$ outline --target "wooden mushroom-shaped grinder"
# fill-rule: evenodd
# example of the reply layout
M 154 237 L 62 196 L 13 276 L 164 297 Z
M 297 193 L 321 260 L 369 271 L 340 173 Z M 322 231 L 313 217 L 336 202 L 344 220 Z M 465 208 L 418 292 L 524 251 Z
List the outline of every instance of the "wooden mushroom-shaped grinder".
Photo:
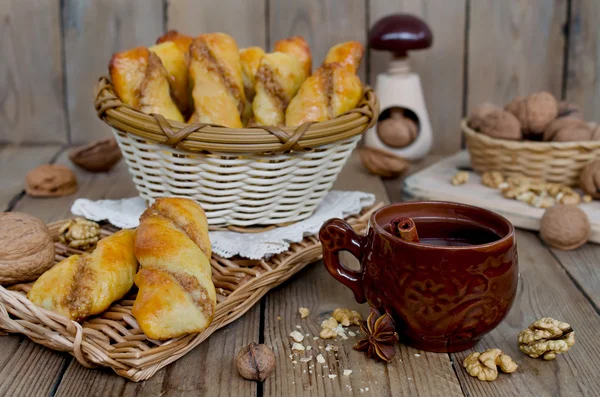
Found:
M 425 103 L 419 76 L 411 72 L 408 57 L 408 51 L 425 49 L 431 46 L 433 39 L 432 33 L 427 24 L 417 17 L 406 14 L 393 14 L 380 19 L 372 28 L 369 34 L 369 45 L 371 49 L 388 51 L 393 54 L 387 72 L 377 75 L 376 88 L 376 93 L 379 99 L 381 111 L 378 123 L 365 134 L 365 146 L 386 151 L 390 153 L 408 160 L 415 160 L 423 157 L 431 150 L 432 140 L 432 134 L 430 122 Z

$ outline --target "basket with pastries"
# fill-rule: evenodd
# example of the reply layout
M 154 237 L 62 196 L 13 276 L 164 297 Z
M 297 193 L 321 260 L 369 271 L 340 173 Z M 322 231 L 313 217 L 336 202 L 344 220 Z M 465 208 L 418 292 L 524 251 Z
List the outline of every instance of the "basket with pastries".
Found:
M 257 47 L 239 49 L 234 39 L 223 33 L 202 34 L 194 38 L 172 30 L 159 38 L 155 46 L 130 49 L 114 55 L 109 66 L 110 78 L 101 78 L 97 84 L 95 104 L 99 117 L 111 127 L 125 158 L 139 194 L 150 203 L 156 198 L 174 196 L 191 198 L 203 206 L 211 227 L 248 227 L 262 225 L 284 225 L 309 217 L 331 187 L 363 132 L 375 123 L 378 113 L 378 102 L 371 89 L 363 85 L 356 73 L 364 53 L 363 46 L 357 42 L 344 42 L 331 47 L 322 63 L 313 71 L 310 47 L 301 36 L 276 41 L 272 53 Z
M 517 176 L 522 175 L 538 180 L 574 186 L 578 185 L 583 168 L 593 160 L 600 158 L 600 125 L 585 121 L 581 109 L 575 104 L 559 101 L 550 92 L 537 92 L 527 96 L 517 97 L 503 107 L 488 103 L 484 103 L 474 108 L 468 118 L 462 121 L 461 127 L 465 137 L 473 168 L 478 172 L 498 171 L 506 176 Z

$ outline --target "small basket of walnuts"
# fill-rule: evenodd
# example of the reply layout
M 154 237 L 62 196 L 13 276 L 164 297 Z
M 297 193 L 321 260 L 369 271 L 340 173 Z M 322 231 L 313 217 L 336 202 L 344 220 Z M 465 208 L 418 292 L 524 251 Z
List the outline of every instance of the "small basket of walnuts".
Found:
M 482 104 L 475 108 L 461 126 L 465 136 L 473 168 L 479 173 L 490 171 L 498 171 L 507 176 L 522 175 L 539 180 L 564 184 L 570 186 L 578 185 L 582 169 L 591 161 L 600 158 L 600 125 L 586 122 L 579 108 L 574 104 L 558 101 L 550 92 L 538 92 L 524 97 L 516 97 L 503 108 L 489 103 Z

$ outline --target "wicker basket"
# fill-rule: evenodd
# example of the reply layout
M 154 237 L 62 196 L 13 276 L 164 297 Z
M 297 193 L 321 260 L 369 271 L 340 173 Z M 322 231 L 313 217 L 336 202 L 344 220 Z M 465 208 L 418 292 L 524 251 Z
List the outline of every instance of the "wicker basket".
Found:
M 200 123 L 188 124 L 167 120 L 159 115 L 148 115 L 122 103 L 115 94 L 113 86 L 107 78 L 101 78 L 97 84 L 95 104 L 99 117 L 111 126 L 125 158 L 137 189 L 141 197 L 150 202 L 159 197 L 175 196 L 192 198 L 202 205 L 211 226 L 232 226 L 279 225 L 292 223 L 309 217 L 332 186 L 363 132 L 375 123 L 379 112 L 378 102 L 371 88 L 366 88 L 363 99 L 356 108 L 332 120 L 316 123 L 306 123 L 296 128 L 282 127 L 269 127 L 234 129 Z
M 488 171 L 499 171 L 507 175 L 515 175 L 519 174 L 545 181 L 565 184 L 571 186 L 579 185 L 579 176 L 582 169 L 587 163 L 600 157 L 600 141 L 566 142 L 549 142 L 515 141 L 496 139 L 477 132 L 467 125 L 467 120 L 463 120 L 461 126 L 466 138 L 466 143 L 474 170 L 480 173 Z
M 202 332 L 164 341 L 148 340 L 130 312 L 135 298 L 135 288 L 123 299 L 113 304 L 107 311 L 80 324 L 62 316 L 34 305 L 26 296 L 32 284 L 21 284 L 6 288 L 0 286 L 0 332 L 19 333 L 27 336 L 35 342 L 55 350 L 69 352 L 85 367 L 103 366 L 112 368 L 117 374 L 136 382 L 150 378 L 161 368 L 177 360 L 201 343 L 217 330 L 239 318 L 255 304 L 271 289 L 282 283 L 309 264 L 322 257 L 321 245 L 316 236 L 309 236 L 299 243 L 292 244 L 289 250 L 265 260 L 227 259 L 214 255 L 211 260 L 213 281 L 217 291 L 217 308 L 212 324 Z M 57 242 L 58 230 L 65 220 L 48 225 L 55 240 L 57 262 L 71 255 L 81 252 Z M 379 204 L 365 210 L 359 215 L 348 218 L 349 223 L 360 233 L 366 229 L 370 214 L 383 204 Z M 102 237 L 112 234 L 116 229 L 103 226 Z

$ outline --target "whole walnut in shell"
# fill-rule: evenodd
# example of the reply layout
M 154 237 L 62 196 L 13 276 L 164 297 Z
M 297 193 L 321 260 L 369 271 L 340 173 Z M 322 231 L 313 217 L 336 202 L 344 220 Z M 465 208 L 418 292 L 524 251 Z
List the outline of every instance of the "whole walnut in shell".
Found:
M 545 141 L 565 142 L 570 141 L 589 141 L 592 137 L 592 131 L 587 123 L 580 119 L 568 117 L 561 117 L 563 118 L 558 118 L 551 122 L 544 132 L 543 139 Z
M 28 195 L 35 197 L 56 197 L 68 195 L 77 191 L 77 181 L 74 173 L 68 167 L 61 165 L 50 165 L 46 164 L 37 167 L 30 171 L 26 176 L 26 185 L 25 190 Z
M 597 199 L 600 198 L 600 159 L 591 162 L 586 165 L 581 172 L 580 177 L 580 186 L 583 191 L 588 194 Z
M 540 222 L 540 236 L 546 243 L 555 248 L 566 251 L 573 250 L 578 248 L 587 242 L 591 232 L 591 226 L 587 215 L 578 206 L 572 205 L 557 204 L 546 210 Z
M 513 140 L 522 140 L 521 125 L 515 116 L 499 107 L 488 103 L 484 103 L 473 109 L 469 117 L 468 124 L 470 127 L 484 134 L 494 138 Z
M 237 367 L 241 376 L 249 380 L 264 381 L 272 372 L 275 366 L 275 356 L 272 350 L 267 346 L 263 344 L 258 344 L 253 342 L 241 349 L 237 357 Z
M 533 138 L 540 137 L 549 124 L 557 117 L 559 109 L 559 104 L 555 97 L 549 92 L 544 91 L 532 94 L 526 97 L 517 97 L 512 101 L 506 105 L 505 109 L 515 116 L 519 121 L 524 135 L 533 135 Z
M 89 144 L 75 148 L 69 154 L 69 158 L 73 163 L 86 170 L 92 172 L 106 172 L 113 168 L 119 161 L 123 157 L 115 139 L 113 138 L 108 138 L 89 143 Z
M 48 228 L 40 219 L 24 213 L 10 212 L 0 214 L 0 270 L 0 284 L 10 284 L 35 280 L 43 273 L 53 266 L 55 257 L 54 244 Z
M 393 148 L 402 148 L 408 146 L 416 139 L 418 132 L 418 126 L 412 119 L 405 117 L 401 109 L 394 108 L 390 110 L 390 117 L 378 122 L 377 127 L 377 133 L 382 142 L 386 145 Z

